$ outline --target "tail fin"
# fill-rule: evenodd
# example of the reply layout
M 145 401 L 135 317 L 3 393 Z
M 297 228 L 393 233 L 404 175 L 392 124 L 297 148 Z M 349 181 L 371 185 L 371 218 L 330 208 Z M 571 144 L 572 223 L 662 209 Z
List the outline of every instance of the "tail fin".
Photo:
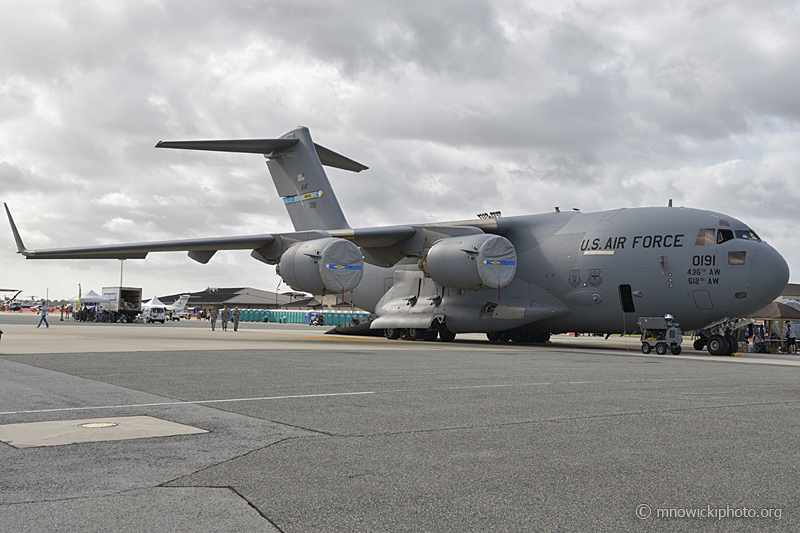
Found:
M 179 299 L 175 301 L 172 307 L 174 311 L 179 312 L 184 310 L 189 299 L 190 295 L 186 294 L 185 295 L 181 295 Z
M 234 152 L 261 153 L 268 159 L 267 165 L 278 193 L 283 199 L 296 231 L 318 229 L 325 230 L 350 228 L 348 224 L 322 165 L 359 172 L 367 167 L 314 143 L 307 128 L 298 127 L 275 139 L 204 141 L 161 141 L 155 147 Z

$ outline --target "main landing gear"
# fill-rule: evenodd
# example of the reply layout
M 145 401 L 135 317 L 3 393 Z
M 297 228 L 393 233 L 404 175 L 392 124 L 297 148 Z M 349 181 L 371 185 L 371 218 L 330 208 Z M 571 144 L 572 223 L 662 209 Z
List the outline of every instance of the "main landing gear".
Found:
M 722 335 L 716 334 L 709 337 L 706 343 L 708 351 L 711 355 L 731 355 L 736 352 L 738 345 L 733 335 L 729 334 Z M 695 341 L 695 349 L 696 347 L 697 341 Z
M 712 355 L 731 355 L 737 352 L 738 348 L 738 343 L 734 332 L 752 323 L 753 319 L 724 319 L 717 322 L 710 324 L 699 331 L 700 337 L 694 341 L 693 346 L 696 350 L 700 351 L 707 349 L 708 353 Z
M 456 335 L 444 326 L 440 328 L 433 327 L 428 329 L 414 328 L 401 329 L 399 328 L 388 328 L 384 330 L 385 337 L 389 339 L 394 340 L 402 338 L 411 341 L 422 340 L 430 342 L 436 341 L 437 338 L 444 342 L 451 342 L 455 339 Z

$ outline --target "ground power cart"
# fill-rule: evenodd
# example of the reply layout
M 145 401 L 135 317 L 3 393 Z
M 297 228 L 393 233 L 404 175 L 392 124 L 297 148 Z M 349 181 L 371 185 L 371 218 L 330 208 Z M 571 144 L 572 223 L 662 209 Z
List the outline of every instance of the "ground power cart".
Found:
M 668 349 L 672 354 L 677 355 L 681 353 L 681 345 L 683 340 L 681 331 L 678 323 L 674 323 L 671 316 L 667 315 L 666 317 L 641 317 L 637 320 L 641 330 L 642 353 L 648 354 L 654 349 L 658 355 L 665 355 Z

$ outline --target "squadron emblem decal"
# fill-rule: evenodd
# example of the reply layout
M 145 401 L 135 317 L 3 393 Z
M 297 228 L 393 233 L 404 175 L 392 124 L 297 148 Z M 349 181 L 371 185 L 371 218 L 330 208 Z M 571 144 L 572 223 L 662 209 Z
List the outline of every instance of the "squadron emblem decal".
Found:
M 569 282 L 573 287 L 577 287 L 581 282 L 580 271 L 578 270 L 573 270 L 569 272 Z
M 603 281 L 600 275 L 602 270 L 598 269 L 592 269 L 589 273 L 588 283 L 593 286 L 597 287 L 601 285 Z

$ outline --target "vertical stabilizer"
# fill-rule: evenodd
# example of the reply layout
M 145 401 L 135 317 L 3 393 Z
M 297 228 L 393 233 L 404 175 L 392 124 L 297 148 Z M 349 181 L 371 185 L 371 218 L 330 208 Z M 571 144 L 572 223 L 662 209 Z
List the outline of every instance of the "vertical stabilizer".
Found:
M 325 172 L 308 129 L 304 127 L 299 127 L 281 136 L 282 139 L 297 139 L 298 141 L 291 149 L 270 154 L 267 164 L 278 193 L 282 198 L 296 231 L 316 229 L 338 229 L 349 228 L 348 224 Z
M 322 165 L 358 172 L 367 169 L 367 167 L 313 142 L 307 127 L 299 127 L 286 133 L 278 139 L 208 140 L 186 141 L 160 141 L 155 147 L 164 148 L 262 154 L 268 159 L 267 164 L 276 188 L 284 203 L 297 231 L 345 229 L 349 227 Z

